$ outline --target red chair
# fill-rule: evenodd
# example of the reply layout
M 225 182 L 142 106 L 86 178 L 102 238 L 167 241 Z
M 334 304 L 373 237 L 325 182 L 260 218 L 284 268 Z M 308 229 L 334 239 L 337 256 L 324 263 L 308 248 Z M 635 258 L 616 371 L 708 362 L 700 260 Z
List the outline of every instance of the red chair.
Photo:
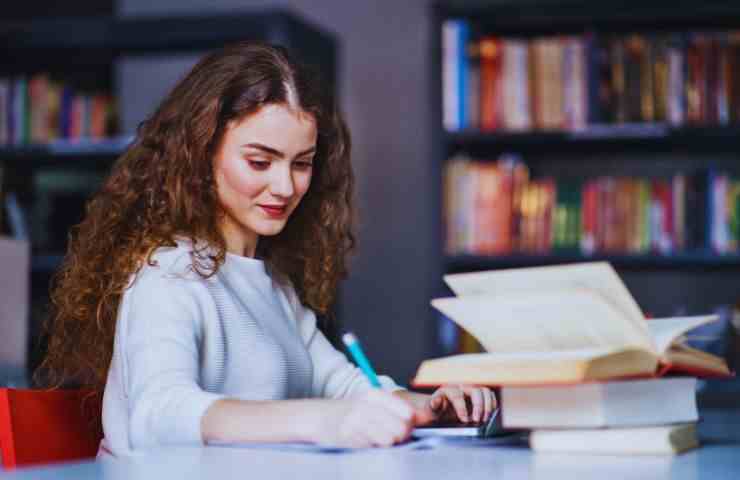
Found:
M 97 452 L 99 443 L 102 437 L 102 431 L 91 422 L 92 415 L 100 415 L 100 400 L 83 390 L 26 390 L 6 388 L 0 388 L 0 453 L 3 468 L 10 469 L 21 466 L 94 458 Z

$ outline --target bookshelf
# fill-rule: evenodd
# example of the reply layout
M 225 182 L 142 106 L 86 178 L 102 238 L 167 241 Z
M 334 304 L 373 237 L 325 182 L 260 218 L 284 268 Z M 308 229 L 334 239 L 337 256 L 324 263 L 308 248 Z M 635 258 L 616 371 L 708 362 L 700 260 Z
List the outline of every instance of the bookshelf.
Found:
M 662 150 L 680 148 L 702 152 L 715 151 L 727 151 L 737 146 L 740 133 L 740 126 L 702 127 L 673 127 L 663 124 L 592 125 L 582 131 L 566 132 L 542 132 L 484 133 L 473 130 L 458 132 L 444 132 L 444 144 L 463 148 L 484 147 L 489 151 L 508 151 L 512 149 L 520 149 L 554 148 L 568 150 L 591 148 L 602 151 L 615 146 L 621 150 L 633 148 Z
M 650 187 L 661 179 L 683 176 L 690 182 L 702 171 L 725 173 L 731 186 L 740 173 L 740 123 L 734 113 L 738 106 L 727 96 L 730 111 L 688 120 L 689 99 L 671 104 L 671 95 L 663 95 L 665 111 L 685 109 L 680 122 L 667 114 L 652 113 L 658 103 L 651 95 L 650 116 L 636 119 L 614 113 L 620 106 L 618 94 L 627 97 L 629 77 L 616 96 L 612 85 L 613 110 L 604 109 L 599 64 L 594 68 L 596 48 L 608 50 L 607 68 L 611 66 L 617 44 L 626 49 L 631 39 L 638 38 L 653 56 L 645 65 L 654 65 L 662 42 L 685 54 L 706 39 L 718 42 L 720 54 L 738 58 L 730 48 L 732 32 L 740 31 L 740 6 L 718 1 L 664 1 L 660 0 L 591 2 L 575 0 L 561 2 L 448 0 L 436 2 L 432 9 L 432 126 L 435 142 L 433 166 L 438 173 L 434 207 L 439 212 L 435 235 L 442 273 L 450 273 L 603 260 L 611 262 L 645 311 L 657 316 L 708 312 L 740 300 L 740 251 L 734 246 L 718 253 L 711 242 L 673 243 L 667 251 L 657 251 L 651 244 L 639 251 L 612 248 L 586 252 L 581 246 L 563 252 L 553 247 L 554 232 L 546 229 L 547 247 L 536 251 L 517 247 L 518 225 L 508 224 L 503 234 L 515 236 L 508 247 L 496 247 L 484 254 L 464 242 L 462 246 L 449 240 L 458 227 L 476 221 L 474 212 L 460 222 L 460 194 L 476 183 L 447 183 L 452 161 L 462 155 L 483 167 L 511 154 L 529 169 L 529 183 L 552 178 L 559 196 L 558 181 L 585 182 L 601 178 L 642 181 Z M 536 116 L 551 107 L 541 99 L 552 97 L 552 85 L 541 86 L 536 76 L 554 72 L 542 52 L 561 41 L 558 60 L 582 58 L 579 96 L 559 91 L 562 112 L 570 111 L 557 118 L 555 127 Z M 438 335 L 432 350 L 442 355 L 458 350 L 458 338 L 446 320 L 437 317 Z M 671 199 L 671 218 L 690 221 L 697 208 L 692 198 L 681 196 L 686 203 L 679 214 Z M 485 74 L 483 62 L 491 58 L 493 44 L 516 65 L 503 60 Z M 655 71 L 649 66 L 649 81 L 638 75 L 641 86 L 636 95 L 643 100 L 645 84 L 654 89 Z M 677 91 L 688 91 L 693 70 L 685 66 Z M 432 296 L 451 295 L 441 281 L 433 287 Z M 460 69 L 449 73 L 450 58 L 463 58 Z M 500 95 L 493 106 L 482 107 L 486 95 Z M 568 68 L 558 63 L 557 78 L 573 79 L 564 72 Z M 580 222 L 583 191 L 575 189 Z M 450 20 L 465 25 L 459 30 L 449 30 Z M 739 73 L 727 66 L 727 78 L 736 78 Z M 450 215 L 450 204 L 457 207 L 458 216 Z M 572 107 L 574 98 L 586 111 Z M 582 237 L 584 227 L 579 222 L 576 231 Z M 503 216 L 517 223 L 515 206 L 513 216 Z M 583 50 L 565 50 L 574 44 Z M 511 104 L 517 105 L 517 113 L 511 114 Z M 637 116 L 646 112 L 640 103 Z M 501 91 L 516 98 L 503 98 Z
M 284 46 L 293 51 L 304 61 L 319 68 L 329 88 L 336 88 L 337 41 L 331 33 L 324 31 L 284 9 L 245 10 L 216 15 L 117 18 L 110 12 L 91 7 L 88 16 L 41 16 L 28 19 L 16 18 L 0 22 L 0 79 L 30 78 L 41 73 L 54 81 L 68 82 L 82 91 L 103 91 L 115 98 L 122 85 L 117 85 L 114 72 L 119 59 L 150 56 L 154 58 L 202 52 L 238 41 L 263 41 Z M 95 139 L 84 135 L 71 139 L 61 134 L 46 142 L 32 142 L 27 135 L 22 141 L 8 141 L 0 145 L 0 203 L 4 209 L 9 192 L 16 197 L 26 220 L 32 249 L 31 272 L 30 369 L 37 365 L 44 348 L 38 337 L 40 324 L 47 306 L 49 281 L 63 259 L 68 228 L 81 220 L 85 202 L 98 187 L 115 160 L 133 140 L 133 135 L 114 128 Z M 7 234 L 9 229 L 5 215 L 0 215 L 2 233 Z

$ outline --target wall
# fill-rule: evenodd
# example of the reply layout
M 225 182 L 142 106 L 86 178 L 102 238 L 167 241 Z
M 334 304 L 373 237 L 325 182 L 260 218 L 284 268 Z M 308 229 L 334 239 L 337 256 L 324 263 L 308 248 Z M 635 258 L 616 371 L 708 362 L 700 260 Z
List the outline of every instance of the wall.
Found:
M 341 48 L 339 57 L 341 102 L 353 134 L 353 160 L 357 180 L 360 217 L 359 253 L 354 260 L 350 278 L 342 288 L 340 315 L 344 326 L 356 331 L 378 368 L 404 383 L 413 373 L 420 360 L 428 354 L 435 328 L 428 301 L 441 274 L 435 254 L 436 244 L 432 234 L 436 225 L 433 210 L 435 176 L 431 168 L 429 81 L 427 74 L 430 70 L 430 32 L 428 0 L 381 1 L 303 0 L 267 1 L 251 0 L 118 0 L 119 15 L 171 15 L 228 12 L 235 10 L 278 6 L 292 9 L 306 19 L 336 34 Z M 190 57 L 155 59 L 129 58 L 120 63 L 118 77 L 122 98 L 124 124 L 131 131 L 195 58 Z

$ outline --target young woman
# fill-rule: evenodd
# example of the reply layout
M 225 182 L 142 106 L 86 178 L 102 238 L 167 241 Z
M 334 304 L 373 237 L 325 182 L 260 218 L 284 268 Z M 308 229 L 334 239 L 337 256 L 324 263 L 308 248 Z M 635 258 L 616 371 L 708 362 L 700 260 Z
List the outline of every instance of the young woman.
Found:
M 342 446 L 386 446 L 407 439 L 413 426 L 451 415 L 466 423 L 486 421 L 496 403 L 490 390 L 468 386 L 446 386 L 427 396 L 402 390 L 389 378 L 381 377 L 382 389 L 372 389 L 360 372 L 317 330 L 316 313 L 327 314 L 355 241 L 352 230 L 353 181 L 348 131 L 326 87 L 307 69 L 298 64 L 282 48 L 243 43 L 207 55 L 175 87 L 151 117 L 141 125 L 137 137 L 88 206 L 84 221 L 72 231 L 69 250 L 52 292 L 54 310 L 49 326 L 49 352 L 39 372 L 54 384 L 74 381 L 104 392 L 102 420 L 105 437 L 100 450 L 119 455 L 161 444 L 190 444 L 214 441 L 259 442 L 303 441 Z

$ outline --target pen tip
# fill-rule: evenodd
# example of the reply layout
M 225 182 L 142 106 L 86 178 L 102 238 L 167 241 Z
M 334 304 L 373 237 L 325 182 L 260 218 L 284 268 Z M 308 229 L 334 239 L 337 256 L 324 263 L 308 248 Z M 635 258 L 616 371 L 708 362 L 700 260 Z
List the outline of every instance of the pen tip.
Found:
M 351 333 L 346 333 L 342 336 L 342 340 L 344 344 L 348 346 L 356 342 L 356 337 Z

